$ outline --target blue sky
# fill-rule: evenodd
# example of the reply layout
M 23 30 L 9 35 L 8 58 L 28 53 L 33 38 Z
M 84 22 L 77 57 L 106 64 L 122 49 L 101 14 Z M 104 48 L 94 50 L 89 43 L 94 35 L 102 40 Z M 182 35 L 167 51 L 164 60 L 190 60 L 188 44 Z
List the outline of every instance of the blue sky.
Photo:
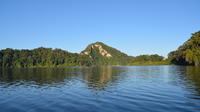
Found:
M 174 50 L 192 35 L 190 34 L 200 30 L 200 0 L 0 0 L 0 49 L 8 48 L 21 49 L 31 49 L 43 46 L 43 47 L 60 48 L 72 52 L 76 52 L 78 53 L 82 50 L 89 44 L 97 41 L 101 41 L 126 53 L 133 56 L 144 54 L 154 54 L 156 53 L 165 56 L 171 51 Z

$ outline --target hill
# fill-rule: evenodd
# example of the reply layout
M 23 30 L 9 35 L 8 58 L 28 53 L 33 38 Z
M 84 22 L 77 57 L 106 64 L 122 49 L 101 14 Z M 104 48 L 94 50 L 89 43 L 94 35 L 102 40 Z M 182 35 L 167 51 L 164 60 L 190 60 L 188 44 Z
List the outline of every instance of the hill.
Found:
M 175 51 L 170 52 L 169 55 L 169 59 L 171 59 L 171 62 L 175 64 L 182 65 L 192 65 L 199 66 L 200 64 L 200 31 L 199 31 L 195 33 L 193 33 L 191 38 L 182 45 Z
M 82 66 L 103 65 L 125 65 L 129 62 L 131 57 L 130 57 L 124 53 L 123 53 L 116 49 L 108 46 L 100 42 L 96 42 L 96 43 L 91 44 L 83 51 L 79 54 L 77 53 L 73 53 L 60 49 L 56 49 L 46 48 L 42 47 L 31 50 L 25 49 L 20 50 L 7 48 L 7 49 L 0 50 L 0 67 L 7 68 L 19 68 L 40 67 L 55 67 L 76 66 Z
M 86 49 L 81 52 L 81 55 L 88 56 L 91 60 L 93 65 L 124 65 L 128 64 L 131 60 L 131 57 L 124 53 L 103 43 L 101 42 L 95 42 L 97 43 L 93 43 L 87 46 Z

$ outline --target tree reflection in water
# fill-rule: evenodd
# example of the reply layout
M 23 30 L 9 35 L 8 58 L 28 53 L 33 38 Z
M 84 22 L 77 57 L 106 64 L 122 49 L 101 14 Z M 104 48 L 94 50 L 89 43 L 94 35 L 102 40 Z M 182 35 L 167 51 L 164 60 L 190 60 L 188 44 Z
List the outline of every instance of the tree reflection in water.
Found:
M 37 68 L 17 69 L 0 69 L 0 81 L 4 87 L 6 87 L 10 85 L 17 84 L 22 85 L 26 83 L 37 85 L 37 87 L 41 87 L 47 85 L 53 87 L 60 84 L 68 85 L 67 84 L 72 82 L 73 81 L 80 81 L 88 86 L 88 89 L 101 90 L 106 90 L 106 88 L 115 82 L 120 74 L 123 70 L 122 68 L 118 67 L 104 66 L 100 66 L 102 67 L 79 67 L 59 68 Z

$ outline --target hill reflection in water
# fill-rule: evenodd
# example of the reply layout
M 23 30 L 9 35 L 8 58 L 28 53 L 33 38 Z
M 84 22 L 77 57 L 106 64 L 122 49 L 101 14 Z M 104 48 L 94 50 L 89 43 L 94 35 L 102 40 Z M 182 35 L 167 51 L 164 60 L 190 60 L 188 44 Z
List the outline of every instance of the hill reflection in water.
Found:
M 103 66 L 101 67 L 80 67 L 60 68 L 41 68 L 21 69 L 1 69 L 0 72 L 0 80 L 2 84 L 3 82 L 3 86 L 8 86 L 17 83 L 21 83 L 18 85 L 22 85 L 25 83 L 37 85 L 36 87 L 45 86 L 43 85 L 54 86 L 62 84 L 68 85 L 66 84 L 71 82 L 76 80 L 80 81 L 84 83 L 88 86 L 88 89 L 101 90 L 105 90 L 107 86 L 108 86 L 114 83 L 119 78 L 121 74 L 124 70 L 122 68 L 116 67 L 107 66 Z
M 173 66 L 119 66 L 115 67 L 109 66 L 102 66 L 98 67 L 80 67 L 58 68 L 41 68 L 19 69 L 0 69 L 0 108 L 2 112 L 21 112 L 25 111 L 34 112 L 43 111 L 41 112 L 60 111 L 81 112 L 85 111 L 90 112 L 108 112 L 112 111 L 117 112 L 128 112 L 132 111 L 149 112 L 149 111 L 156 112 L 168 112 L 168 110 L 182 112 L 192 112 L 200 110 L 200 69 L 197 67 Z

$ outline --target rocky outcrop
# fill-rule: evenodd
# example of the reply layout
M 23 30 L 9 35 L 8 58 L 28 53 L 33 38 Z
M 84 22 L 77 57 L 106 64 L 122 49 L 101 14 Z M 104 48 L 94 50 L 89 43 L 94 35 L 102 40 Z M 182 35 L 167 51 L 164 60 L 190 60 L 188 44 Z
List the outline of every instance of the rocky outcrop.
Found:
M 97 44 L 92 45 L 91 47 L 92 49 L 97 48 L 98 48 L 99 52 L 102 56 L 104 56 L 108 58 L 112 58 L 113 56 L 109 53 L 107 53 L 109 52 L 105 50 L 102 46 L 102 45 L 95 43 Z M 89 52 L 90 51 L 85 51 L 80 54 L 82 55 L 89 55 L 91 51 Z

